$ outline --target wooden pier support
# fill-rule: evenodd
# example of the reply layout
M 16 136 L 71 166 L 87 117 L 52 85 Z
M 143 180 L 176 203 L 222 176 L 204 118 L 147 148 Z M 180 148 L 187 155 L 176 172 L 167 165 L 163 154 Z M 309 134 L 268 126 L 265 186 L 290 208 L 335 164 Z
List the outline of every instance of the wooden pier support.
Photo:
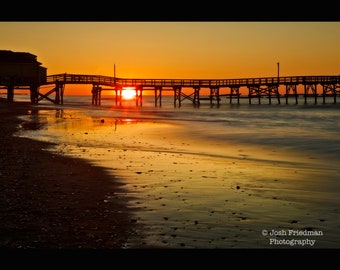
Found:
M 255 87 L 253 87 L 249 86 L 248 88 L 248 92 L 249 104 L 251 104 L 251 100 L 255 93 L 257 97 L 258 95 L 259 103 L 260 105 L 261 101 L 261 93 L 260 95 L 261 91 L 261 90 L 259 86 Z
M 30 96 L 31 104 L 38 104 L 38 96 L 39 98 L 38 86 L 34 85 L 30 85 Z
M 340 94 L 340 84 L 323 84 L 323 94 L 322 92 L 323 98 L 323 102 L 325 105 L 326 101 L 326 99 L 325 101 L 327 95 L 333 95 L 333 101 L 335 105 L 336 101 L 336 97 Z
M 286 100 L 286 104 L 288 104 L 288 98 L 290 95 L 294 95 L 295 99 L 295 104 L 298 104 L 298 100 L 297 85 L 295 84 L 290 84 L 286 85 L 286 91 L 285 96 Z M 294 92 L 292 93 L 294 94 L 290 94 L 290 91 Z
M 119 86 L 116 86 L 115 91 L 115 105 L 117 106 L 121 106 L 122 104 L 122 88 L 119 84 Z
M 161 108 L 162 104 L 162 87 L 155 87 L 154 91 L 155 97 L 154 95 L 155 101 L 155 107 L 160 106 Z
M 210 103 L 211 107 L 213 104 L 213 100 L 216 99 L 217 103 L 218 106 L 220 103 L 220 95 L 219 93 L 220 87 L 210 87 L 210 96 L 209 94 Z
M 269 104 L 271 104 L 271 98 L 273 93 L 277 98 L 278 100 L 278 104 L 282 103 L 281 102 L 280 99 L 280 95 L 278 87 L 280 86 L 278 85 L 274 84 L 276 85 L 272 85 L 267 88 L 267 92 L 269 100 Z
M 136 106 L 139 107 L 137 106 L 142 106 L 143 100 L 142 94 L 143 90 L 142 88 L 144 87 L 141 86 L 136 86 L 136 96 L 135 94 L 136 102 Z
M 194 105 L 195 106 L 199 106 L 200 104 L 200 87 L 194 87 L 193 97 L 192 101 Z
M 7 100 L 10 104 L 11 103 L 14 101 L 14 89 L 13 85 L 8 85 L 7 88 Z
M 55 93 L 56 91 L 55 96 L 55 104 L 63 104 L 64 91 L 65 85 L 66 84 L 61 83 L 57 80 L 56 82 Z
M 37 92 L 37 101 L 35 102 L 39 102 L 41 100 L 46 99 L 50 101 L 55 104 L 63 104 L 63 100 L 65 84 L 60 82 L 57 80 L 54 88 L 48 91 L 48 92 L 44 94 L 39 92 Z M 55 93 L 55 98 L 54 100 L 49 97 L 52 93 Z M 31 99 L 33 100 L 35 99 L 32 95 Z M 32 94 L 33 94 L 32 90 L 31 93 Z
M 307 97 L 310 96 L 309 91 L 310 89 L 312 93 L 311 95 L 314 96 L 315 102 L 313 103 L 317 104 L 317 85 L 313 84 L 305 84 L 304 87 L 304 103 L 307 104 Z
M 240 104 L 240 96 L 239 87 L 231 87 L 230 92 L 230 104 L 232 104 L 232 100 L 233 96 L 237 96 L 237 104 Z
M 92 105 L 101 105 L 101 95 L 102 87 L 101 87 L 98 85 L 93 84 L 92 93 Z
M 184 99 L 186 99 L 191 100 L 194 106 L 199 106 L 200 104 L 200 87 L 192 87 L 194 88 L 194 92 L 188 95 L 182 92 L 182 87 L 173 86 L 174 94 L 174 107 L 178 106 L 177 105 L 177 101 L 179 108 L 181 105 L 181 101 Z
M 177 107 L 177 103 L 178 103 L 178 107 L 181 107 L 181 91 L 182 87 L 178 86 L 174 86 L 173 88 L 174 92 L 174 107 Z
M 261 98 L 264 97 L 268 97 L 269 101 L 269 104 L 271 104 L 271 100 L 272 94 L 273 93 L 277 96 L 278 100 L 278 104 L 280 104 L 280 96 L 278 88 L 278 85 L 274 84 L 276 85 L 270 85 L 266 87 L 254 86 L 250 86 L 248 87 L 249 93 L 248 91 L 249 104 L 251 104 L 251 101 L 252 97 L 256 96 L 258 99 L 258 104 L 261 104 Z

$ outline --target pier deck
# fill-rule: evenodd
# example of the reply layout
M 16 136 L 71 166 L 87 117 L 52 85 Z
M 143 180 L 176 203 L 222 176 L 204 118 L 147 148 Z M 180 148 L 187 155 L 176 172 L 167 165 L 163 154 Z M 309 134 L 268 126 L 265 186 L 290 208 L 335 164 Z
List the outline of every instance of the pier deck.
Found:
M 181 106 L 181 103 L 186 100 L 190 102 L 195 106 L 199 106 L 201 102 L 207 101 L 211 104 L 215 104 L 219 105 L 222 98 L 227 98 L 230 104 L 235 103 L 240 104 L 240 98 L 247 98 L 250 105 L 255 98 L 260 105 L 263 98 L 268 98 L 268 103 L 272 105 L 272 99 L 276 99 L 276 103 L 283 103 L 288 104 L 289 97 L 294 97 L 295 103 L 298 104 L 298 97 L 302 95 L 306 104 L 312 98 L 315 104 L 321 96 L 323 104 L 326 102 L 326 97 L 333 97 L 332 102 L 337 103 L 337 98 L 340 94 L 340 75 L 330 76 L 297 76 L 275 77 L 250 78 L 228 79 L 136 79 L 122 78 L 98 75 L 71 74 L 63 73 L 64 74 L 50 75 L 46 77 L 46 81 L 41 83 L 40 87 L 36 89 L 29 88 L 31 96 L 32 103 L 37 104 L 44 99 L 48 100 L 56 104 L 63 104 L 65 89 L 65 85 L 70 84 L 88 84 L 92 85 L 92 104 L 97 106 L 101 104 L 101 95 L 102 91 L 111 90 L 115 98 L 115 105 L 122 105 L 122 92 L 126 88 L 133 88 L 136 92 L 135 98 L 136 102 L 136 106 L 142 106 L 143 100 L 143 93 L 153 91 L 154 95 L 154 102 L 155 106 L 162 106 L 162 97 L 165 92 L 170 92 L 173 96 L 174 106 Z M 53 87 L 45 93 L 42 93 L 41 86 L 51 86 Z M 21 84 L 15 87 L 23 87 Z

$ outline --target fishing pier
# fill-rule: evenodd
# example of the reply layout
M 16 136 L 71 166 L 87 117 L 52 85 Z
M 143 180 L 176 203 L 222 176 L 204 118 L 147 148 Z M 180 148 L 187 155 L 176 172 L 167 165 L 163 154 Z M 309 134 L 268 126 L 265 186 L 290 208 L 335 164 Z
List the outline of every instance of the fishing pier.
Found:
M 240 104 L 240 98 L 246 98 L 252 104 L 254 98 L 260 105 L 263 98 L 267 98 L 269 104 L 272 104 L 272 99 L 275 99 L 277 104 L 283 103 L 288 104 L 289 97 L 293 97 L 297 105 L 299 95 L 304 97 L 305 104 L 311 97 L 316 105 L 318 98 L 322 97 L 322 102 L 326 103 L 326 97 L 332 97 L 332 102 L 336 104 L 337 98 L 340 94 L 340 75 L 334 76 L 298 76 L 276 77 L 252 78 L 230 79 L 133 79 L 94 75 L 70 74 L 64 74 L 47 76 L 44 85 L 53 85 L 53 88 L 46 93 L 40 93 L 38 89 L 34 95 L 35 99 L 31 102 L 36 103 L 43 99 L 47 99 L 56 104 L 63 104 L 65 88 L 67 84 L 92 84 L 92 105 L 101 105 L 101 95 L 102 91 L 110 90 L 114 94 L 115 105 L 119 107 L 122 103 L 122 92 L 125 89 L 133 89 L 135 93 L 136 106 L 143 106 L 143 91 L 154 92 L 154 106 L 162 106 L 162 94 L 173 95 L 173 105 L 180 107 L 182 102 L 186 100 L 190 102 L 195 106 L 199 106 L 203 101 L 219 105 L 223 97 L 230 104 Z M 54 98 L 49 97 L 54 93 Z M 202 95 L 203 90 L 206 94 Z
M 92 85 L 91 96 L 92 94 L 92 105 L 98 106 L 101 105 L 102 91 L 110 91 L 114 97 L 116 107 L 122 105 L 122 92 L 126 89 L 133 89 L 135 93 L 136 106 L 142 106 L 143 102 L 143 93 L 152 91 L 154 95 L 154 106 L 162 106 L 162 94 L 173 95 L 173 103 L 175 107 L 180 107 L 182 103 L 186 100 L 190 102 L 195 106 L 199 106 L 202 102 L 208 102 L 212 105 L 215 104 L 219 105 L 222 99 L 231 104 L 240 104 L 240 98 L 246 98 L 252 105 L 254 98 L 259 105 L 264 98 L 268 98 L 267 103 L 272 104 L 272 100 L 275 99 L 277 104 L 283 103 L 288 104 L 289 97 L 293 97 L 297 105 L 298 97 L 303 95 L 305 104 L 311 97 L 316 105 L 318 98 L 322 97 L 322 102 L 326 103 L 326 97 L 332 97 L 332 102 L 336 104 L 337 98 L 340 94 L 340 75 L 332 76 L 298 76 L 276 77 L 249 78 L 231 79 L 137 79 L 121 78 L 97 75 L 71 74 L 64 73 L 62 74 L 52 75 L 46 76 L 46 80 L 42 82 L 36 87 L 29 86 L 30 95 L 32 104 L 37 104 L 43 99 L 48 100 L 53 103 L 62 105 L 64 101 L 65 86 L 71 84 L 87 84 Z M 51 86 L 51 89 L 44 93 L 41 90 L 42 86 Z M 24 89 L 21 80 L 18 89 Z M 11 89 L 16 88 L 12 84 Z M 203 90 L 206 94 L 202 95 Z M 12 92 L 9 97 L 13 96 Z
M 32 104 L 38 104 L 43 100 L 47 100 L 55 104 L 62 105 L 64 101 L 65 87 L 72 84 L 85 85 L 91 85 L 92 105 L 97 106 L 101 105 L 102 91 L 112 94 L 116 106 L 122 106 L 123 93 L 127 88 L 135 92 L 136 106 L 143 106 L 143 94 L 153 92 L 155 106 L 162 106 L 162 95 L 172 95 L 174 107 L 181 106 L 182 102 L 189 101 L 195 106 L 199 106 L 203 102 L 219 105 L 223 98 L 229 104 L 239 103 L 241 98 L 247 98 L 250 105 L 255 98 L 260 105 L 262 100 L 266 99 L 266 103 L 272 104 L 273 99 L 279 104 L 284 103 L 288 104 L 288 100 L 294 99 L 297 105 L 299 97 L 303 96 L 305 104 L 312 98 L 316 104 L 321 97 L 323 103 L 330 100 L 335 104 L 340 94 L 340 75 L 330 76 L 289 76 L 283 77 L 278 75 L 274 77 L 228 79 L 140 79 L 122 78 L 98 75 L 74 74 L 64 74 L 47 75 L 47 68 L 43 67 L 35 55 L 24 52 L 14 52 L 6 50 L 0 50 L 0 90 L 4 89 L 7 94 L 7 102 L 13 102 L 15 90 L 28 90 L 30 94 L 30 100 Z

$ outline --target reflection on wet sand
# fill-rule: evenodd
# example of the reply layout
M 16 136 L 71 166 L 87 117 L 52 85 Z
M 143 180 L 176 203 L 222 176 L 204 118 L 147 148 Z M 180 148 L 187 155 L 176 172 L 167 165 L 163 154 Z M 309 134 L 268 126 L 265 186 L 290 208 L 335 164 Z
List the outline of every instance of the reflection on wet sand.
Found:
M 41 140 L 51 140 L 58 143 L 51 151 L 87 159 L 94 163 L 104 166 L 113 174 L 121 176 L 130 194 L 136 199 L 130 202 L 130 207 L 136 210 L 136 219 L 141 227 L 140 233 L 129 240 L 129 247 L 190 248 L 280 248 L 288 246 L 271 246 L 269 235 L 263 235 L 263 230 L 296 230 L 323 231 L 325 236 L 315 237 L 317 247 L 338 247 L 337 235 L 340 206 L 338 198 L 340 187 L 337 178 L 338 169 L 320 159 L 311 159 L 306 153 L 283 147 L 274 149 L 263 144 L 255 145 L 227 140 L 208 140 L 200 135 L 200 129 L 191 123 L 178 121 L 174 122 L 128 118 L 102 117 L 93 117 L 78 111 L 64 110 L 56 113 L 42 111 L 31 116 L 39 115 L 39 121 L 46 124 L 40 131 L 25 132 L 26 136 L 32 136 Z

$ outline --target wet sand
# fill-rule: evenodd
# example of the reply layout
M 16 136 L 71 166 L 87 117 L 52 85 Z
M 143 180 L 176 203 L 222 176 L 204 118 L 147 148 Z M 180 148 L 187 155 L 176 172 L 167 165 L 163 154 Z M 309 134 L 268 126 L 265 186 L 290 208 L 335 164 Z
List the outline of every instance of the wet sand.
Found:
M 293 155 L 284 149 L 269 150 L 261 146 L 255 148 L 245 145 L 229 144 L 225 146 L 217 142 L 207 148 L 202 141 L 177 136 L 188 132 L 167 123 L 143 123 L 118 125 L 113 119 L 100 119 L 82 122 L 82 117 L 72 119 L 64 115 L 68 129 L 61 132 L 65 137 L 65 143 L 55 145 L 19 137 L 10 137 L 19 121 L 14 115 L 27 114 L 28 107 L 1 105 L 1 125 L 6 127 L 1 132 L 4 155 L 0 170 L 4 183 L 1 203 L 6 210 L 3 218 L 1 243 L 3 247 L 114 248 L 143 249 L 297 249 L 339 248 L 340 242 L 338 238 L 340 206 L 338 196 L 340 188 L 338 181 L 339 169 L 331 164 L 325 167 L 324 161 L 307 153 Z M 98 147 L 90 142 L 103 142 L 109 131 L 115 140 L 103 143 Z M 28 129 L 40 128 L 39 121 L 31 121 L 26 124 Z M 283 240 L 293 240 L 285 244 Z M 50 132 L 58 132 L 58 128 Z
M 0 207 L 1 211 L 0 222 L 0 248 L 8 249 L 32 248 L 37 249 L 76 249 L 80 248 L 101 249 L 121 249 L 125 247 L 126 240 L 134 233 L 133 227 L 135 222 L 126 205 L 126 198 L 121 198 L 118 194 L 123 190 L 119 179 L 116 179 L 103 168 L 91 164 L 83 160 L 54 154 L 44 150 L 52 145 L 48 143 L 12 136 L 21 121 L 16 116 L 26 114 L 31 108 L 29 104 L 23 103 L 8 104 L 1 101 L 0 106 L 0 148 L 1 156 L 0 167 Z M 22 127 L 29 129 L 39 128 L 38 123 L 28 123 Z
M 125 199 L 127 207 L 133 212 L 133 219 L 139 228 L 137 233 L 131 234 L 126 243 L 126 248 L 197 249 L 247 249 L 338 248 L 340 243 L 338 238 L 339 198 L 340 185 L 338 179 L 339 170 L 334 159 L 330 164 L 312 152 L 298 152 L 279 146 L 273 149 L 262 144 L 256 145 L 202 140 L 194 134 L 201 133 L 191 125 L 188 129 L 179 122 L 174 123 L 159 121 L 135 121 L 130 118 L 122 119 L 119 124 L 114 118 L 92 118 L 81 112 L 63 110 L 62 122 L 55 125 L 52 121 L 60 121 L 50 114 L 42 112 L 44 121 L 53 123 L 31 136 L 42 139 L 54 133 L 60 143 L 48 149 L 55 154 L 87 160 L 92 164 L 105 168 L 110 175 L 119 179 L 124 186 L 124 190 L 118 194 Z
M 153 141 L 154 149 L 148 145 L 147 150 L 136 147 L 148 141 L 140 138 L 123 149 L 111 151 L 111 159 L 121 161 L 113 166 L 109 161 L 105 161 L 98 152 L 93 153 L 85 147 L 81 147 L 81 152 L 98 159 L 98 164 L 115 168 L 114 172 L 124 176 L 127 187 L 136 199 L 130 200 L 130 204 L 137 210 L 138 222 L 149 228 L 141 237 L 131 239 L 130 245 L 142 247 L 152 245 L 162 248 L 244 249 L 271 248 L 303 248 L 338 247 L 337 228 L 339 209 L 339 184 L 333 184 L 337 179 L 336 170 L 324 171 L 319 167 L 297 161 L 282 161 L 283 156 L 276 154 L 270 160 L 252 159 L 256 155 L 252 150 L 237 145 L 233 147 L 243 149 L 240 156 L 211 156 L 193 143 L 183 146 L 181 152 L 165 138 L 163 144 Z M 304 245 L 273 244 L 270 239 L 279 240 L 283 239 L 312 239 L 317 241 Z M 298 236 L 288 235 L 290 231 L 315 233 L 319 232 L 323 235 L 311 236 Z M 263 159 L 267 154 L 257 155 Z M 265 232 L 272 233 L 276 235 L 266 235 Z M 295 158 L 301 161 L 301 157 Z M 160 134 L 164 135 L 158 128 Z

